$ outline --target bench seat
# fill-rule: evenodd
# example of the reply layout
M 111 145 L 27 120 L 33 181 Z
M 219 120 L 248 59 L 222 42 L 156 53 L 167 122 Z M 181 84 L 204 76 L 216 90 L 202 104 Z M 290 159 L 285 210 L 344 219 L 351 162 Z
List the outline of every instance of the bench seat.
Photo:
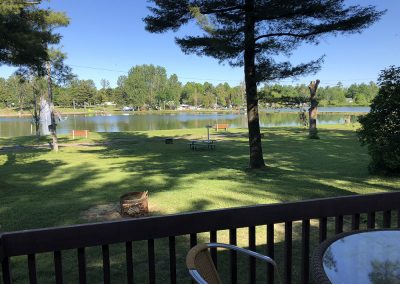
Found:
M 189 143 L 188 144 L 191 150 L 196 150 L 200 148 L 206 148 L 207 146 L 207 149 L 215 149 L 216 141 L 217 140 L 193 140 Z

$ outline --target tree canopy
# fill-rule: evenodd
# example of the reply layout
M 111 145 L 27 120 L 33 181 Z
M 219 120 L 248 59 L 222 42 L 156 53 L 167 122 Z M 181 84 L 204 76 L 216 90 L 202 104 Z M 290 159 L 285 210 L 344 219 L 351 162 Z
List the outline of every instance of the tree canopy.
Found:
M 175 39 L 177 43 L 185 53 L 193 53 L 201 56 L 205 55 L 227 62 L 233 66 L 243 66 L 245 75 L 250 153 L 250 168 L 259 168 L 265 166 L 262 151 L 258 111 L 257 83 L 296 76 L 314 72 L 318 70 L 323 60 L 323 56 L 309 62 L 293 66 L 289 61 L 277 62 L 276 58 L 280 55 L 290 55 L 292 51 L 304 43 L 318 44 L 323 36 L 353 33 L 362 31 L 380 18 L 384 12 L 378 11 L 372 6 L 361 7 L 357 5 L 345 7 L 344 0 L 148 0 L 155 5 L 149 7 L 151 14 L 145 18 L 147 30 L 154 33 L 162 33 L 170 30 L 175 31 L 192 20 L 197 22 L 204 32 Z
M 368 151 L 371 156 L 371 161 L 369 167 L 370 172 L 376 173 L 393 174 L 400 175 L 400 67 L 392 66 L 381 72 L 378 80 L 379 92 L 372 102 L 371 107 L 371 111 L 360 119 L 361 128 L 358 132 L 359 138 L 362 144 L 368 146 Z
M 61 20 L 65 26 L 68 21 L 64 13 L 56 12 L 46 9 L 39 8 L 40 0 L 33 2 L 29 2 L 25 0 L 3 0 L 0 4 L 0 64 L 7 64 L 17 66 L 41 66 L 43 62 L 48 59 L 47 49 L 49 44 L 58 44 L 61 38 L 60 34 L 54 33 L 52 28 L 55 24 L 59 25 Z

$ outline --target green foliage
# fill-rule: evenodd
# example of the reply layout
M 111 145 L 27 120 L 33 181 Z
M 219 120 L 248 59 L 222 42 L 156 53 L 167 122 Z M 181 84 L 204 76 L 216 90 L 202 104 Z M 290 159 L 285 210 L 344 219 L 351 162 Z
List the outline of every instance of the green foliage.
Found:
M 120 77 L 119 82 L 122 88 L 126 92 L 128 100 L 127 103 L 131 105 L 140 107 L 144 109 L 151 108 L 160 108 L 163 102 L 167 101 L 168 87 L 168 81 L 165 67 L 150 65 L 141 65 L 139 66 L 132 67 L 127 76 Z M 177 86 L 173 86 L 174 89 Z
M 371 105 L 371 112 L 359 119 L 362 127 L 358 133 L 361 143 L 368 146 L 368 150 L 372 159 L 368 169 L 373 173 L 396 174 L 400 174 L 400 67 L 391 66 L 387 69 L 382 71 L 378 80 L 379 86 L 379 93 L 374 99 Z
M 41 66 L 44 62 L 48 60 L 48 55 L 47 50 L 49 44 L 57 44 L 61 38 L 60 34 L 52 32 L 56 26 L 63 26 L 67 25 L 69 21 L 65 14 L 59 12 L 55 12 L 48 9 L 38 8 L 41 0 L 33 2 L 28 2 L 24 0 L 3 0 L 0 4 L 0 64 L 9 64 L 19 66 L 25 66 L 36 67 Z
M 368 84 L 363 83 L 359 84 L 353 84 L 346 88 L 339 82 L 337 85 L 332 87 L 328 86 L 318 88 L 318 94 L 319 106 L 338 106 L 353 105 L 368 106 L 371 102 L 378 92 L 378 88 L 376 84 L 372 82 Z M 281 101 L 286 101 L 290 104 L 295 103 L 309 102 L 309 91 L 307 86 L 303 84 L 294 86 L 274 84 L 275 85 L 265 85 L 259 92 L 259 97 L 261 101 L 271 103 L 271 102 L 278 103 Z M 345 98 L 353 100 L 349 102 Z
M 184 85 L 182 92 L 182 102 L 195 106 L 201 106 L 203 102 L 203 96 L 204 92 L 203 85 L 199 83 L 193 82 L 189 82 Z
M 76 79 L 71 82 L 70 87 L 70 92 L 72 96 L 72 98 L 76 105 L 79 106 L 83 107 L 84 106 L 93 104 L 97 91 L 95 84 L 92 80 L 80 80 Z
M 206 55 L 228 63 L 234 66 L 245 66 L 243 51 L 253 49 L 256 61 L 255 71 L 256 81 L 259 82 L 296 76 L 316 71 L 322 62 L 322 58 L 294 66 L 289 61 L 280 63 L 275 61 L 277 55 L 288 55 L 303 43 L 312 43 L 317 44 L 326 34 L 346 34 L 359 32 L 369 26 L 380 18 L 384 12 L 376 11 L 373 6 L 362 7 L 358 6 L 345 7 L 343 0 L 326 1 L 322 0 L 307 0 L 301 1 L 301 5 L 296 1 L 289 1 L 275 0 L 269 1 L 247 0 L 212 0 L 181 0 L 177 1 L 165 0 L 149 0 L 154 4 L 150 9 L 151 14 L 145 18 L 147 30 L 154 33 L 163 33 L 169 30 L 176 31 L 182 26 L 191 21 L 197 23 L 205 33 L 175 39 L 177 43 L 185 53 L 193 53 L 201 56 Z

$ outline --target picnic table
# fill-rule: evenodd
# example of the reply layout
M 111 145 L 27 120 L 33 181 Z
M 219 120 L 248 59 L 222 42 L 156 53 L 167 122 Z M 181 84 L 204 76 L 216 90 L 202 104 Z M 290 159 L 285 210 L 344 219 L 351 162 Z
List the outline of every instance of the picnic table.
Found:
M 216 144 L 216 140 L 192 140 L 189 144 L 190 149 L 192 150 L 196 150 L 200 148 L 215 149 Z

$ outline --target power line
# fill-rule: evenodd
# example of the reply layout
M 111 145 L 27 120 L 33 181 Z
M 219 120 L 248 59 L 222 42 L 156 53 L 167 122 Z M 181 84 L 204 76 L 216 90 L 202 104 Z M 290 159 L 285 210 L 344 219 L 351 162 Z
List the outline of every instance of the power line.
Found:
M 244 81 L 244 78 L 243 80 L 233 79 L 222 79 L 206 78 L 190 77 L 178 76 L 180 79 L 191 80 L 211 81 L 228 82 L 236 82 L 240 83 Z M 369 81 L 374 81 L 377 79 L 375 78 L 355 78 L 353 79 L 335 79 L 321 80 L 321 84 L 327 84 L 327 82 L 333 82 L 335 83 L 344 82 Z M 70 66 L 80 68 L 90 69 L 95 70 L 99 70 L 111 72 L 122 73 L 126 74 L 129 72 L 127 71 L 120 70 L 98 67 L 85 66 L 79 65 L 69 64 Z M 296 80 L 285 79 L 281 80 L 272 81 L 272 82 L 281 83 L 292 83 L 292 84 L 300 81 L 301 80 Z

